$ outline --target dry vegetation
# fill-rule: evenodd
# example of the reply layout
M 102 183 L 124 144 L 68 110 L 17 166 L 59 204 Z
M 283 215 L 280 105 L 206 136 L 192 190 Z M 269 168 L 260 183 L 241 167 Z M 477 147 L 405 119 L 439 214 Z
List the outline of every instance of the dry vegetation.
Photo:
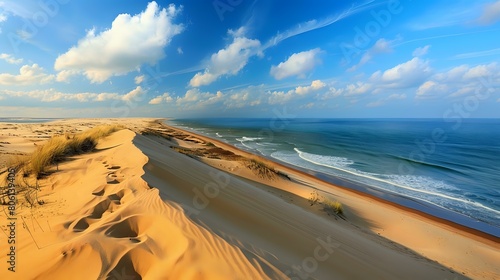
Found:
M 20 203 L 32 207 L 46 203 L 37 197 L 40 190 L 38 179 L 47 174 L 48 170 L 52 165 L 60 163 L 68 157 L 79 154 L 89 152 L 95 149 L 99 139 L 107 136 L 123 128 L 119 126 L 98 126 L 81 133 L 75 134 L 60 135 L 50 138 L 43 146 L 39 146 L 35 152 L 27 156 L 18 156 L 10 160 L 8 166 L 17 170 L 16 191 L 18 194 L 22 194 Z M 0 187 L 0 205 L 4 205 L 7 203 L 6 196 L 7 196 L 6 187 Z
M 312 206 L 317 204 L 322 206 L 324 211 L 329 215 L 335 215 L 343 218 L 344 213 L 343 209 L 343 205 L 340 202 L 331 200 L 319 195 L 317 191 L 313 191 L 310 196 L 308 200 L 311 206 Z
M 255 174 L 261 178 L 266 178 L 271 180 L 276 179 L 276 178 L 279 174 L 275 169 L 270 167 L 265 163 L 257 160 L 251 159 L 246 162 L 246 167 L 253 171 L 254 173 Z
M 343 211 L 343 207 L 341 203 L 337 201 L 325 200 L 324 202 L 323 200 L 324 209 L 327 213 L 332 214 L 338 215 L 340 216 L 344 214 Z
M 70 135 L 71 134 L 57 136 L 53 137 L 46 142 L 43 146 L 39 146 L 34 153 L 23 161 L 17 162 L 16 167 L 24 167 L 24 174 L 33 174 L 38 178 L 46 174 L 49 167 L 62 161 L 67 158 L 67 157 L 93 151 L 99 139 L 121 129 L 119 126 L 98 126 L 81 133 Z
M 170 146 L 170 148 L 178 152 L 193 158 L 202 158 L 217 159 L 231 161 L 240 161 L 245 167 L 249 169 L 255 174 L 261 178 L 266 179 L 275 180 L 280 177 L 287 180 L 291 180 L 287 174 L 281 172 L 261 161 L 253 159 L 247 159 L 247 158 L 220 147 L 211 142 L 200 139 L 184 132 L 168 128 L 164 128 L 161 124 L 155 127 L 151 127 L 141 131 L 141 135 L 152 136 L 156 136 L 161 137 L 170 141 L 181 140 L 187 142 L 191 142 L 199 146 L 189 148 L 187 147 L 182 147 L 178 145 Z

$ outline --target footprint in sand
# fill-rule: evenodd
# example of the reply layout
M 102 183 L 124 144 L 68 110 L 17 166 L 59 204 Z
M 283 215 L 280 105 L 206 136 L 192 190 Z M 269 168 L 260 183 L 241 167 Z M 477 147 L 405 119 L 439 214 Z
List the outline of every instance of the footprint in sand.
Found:
M 84 217 L 82 218 L 76 222 L 72 228 L 73 232 L 82 232 L 86 230 L 90 225 L 87 217 Z M 70 223 L 69 228 L 71 228 L 71 224 Z
M 154 219 L 150 217 L 138 216 L 131 216 L 113 225 L 106 230 L 105 234 L 110 237 L 117 238 L 128 238 L 132 241 L 141 241 L 141 237 L 146 231 L 154 222 Z
M 140 251 L 136 252 L 133 248 L 132 250 L 128 252 L 123 256 L 121 258 L 117 264 L 109 273 L 105 279 L 141 279 L 143 278 L 140 273 L 136 269 L 133 260 L 144 259 L 145 255 L 149 259 L 144 261 L 153 261 L 153 258 L 146 254 Z
M 112 213 L 116 211 L 124 202 L 124 198 L 127 194 L 126 190 L 122 190 L 118 192 L 108 195 L 106 199 L 102 200 L 92 207 L 90 208 L 92 211 L 89 215 L 82 217 L 67 225 L 67 228 L 76 232 L 81 232 L 86 230 L 92 224 L 96 222 L 102 218 L 105 213 Z M 101 186 L 93 192 L 94 195 L 99 196 L 103 196 L 107 188 Z
M 106 185 L 101 185 L 92 192 L 92 195 L 99 196 L 103 196 L 106 190 Z
M 117 178 L 117 176 L 115 174 L 111 173 L 107 175 L 106 180 L 107 184 L 119 184 L 120 182 Z

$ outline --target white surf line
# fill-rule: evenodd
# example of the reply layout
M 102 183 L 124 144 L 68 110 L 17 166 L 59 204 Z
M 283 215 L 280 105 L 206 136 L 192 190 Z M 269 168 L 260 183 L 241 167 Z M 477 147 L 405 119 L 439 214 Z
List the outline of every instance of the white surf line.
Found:
M 412 191 L 423 193 L 430 195 L 438 196 L 444 198 L 460 202 L 482 208 L 497 214 L 500 215 L 500 211 L 490 208 L 481 204 L 477 202 L 473 202 L 458 198 L 452 197 L 442 194 L 428 191 L 424 190 L 415 189 L 404 185 L 397 184 L 393 182 L 378 178 L 360 174 L 355 172 L 325 164 L 319 163 L 308 159 L 303 157 L 304 152 L 303 152 L 296 148 L 293 149 L 298 153 L 300 158 L 317 165 L 323 166 L 339 170 L 356 176 L 363 177 L 373 180 L 379 181 L 385 183 L 405 189 Z M 389 190 L 382 188 L 376 186 L 372 186 L 387 191 Z M 424 200 L 420 198 L 416 198 L 416 199 Z M 427 203 L 429 201 L 423 200 Z M 436 205 L 442 207 L 444 206 Z

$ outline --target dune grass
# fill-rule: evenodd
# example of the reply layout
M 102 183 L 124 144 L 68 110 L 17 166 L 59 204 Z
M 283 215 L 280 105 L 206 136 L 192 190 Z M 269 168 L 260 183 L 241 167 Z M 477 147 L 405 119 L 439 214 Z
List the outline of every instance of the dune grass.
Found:
M 344 214 L 343 209 L 343 207 L 341 203 L 337 201 L 325 200 L 323 203 L 325 211 L 329 212 L 330 213 L 338 215 L 342 215 Z
M 343 206 L 340 202 L 331 200 L 320 195 L 319 194 L 317 190 L 315 190 L 309 195 L 311 196 L 307 199 L 311 206 L 312 206 L 317 204 L 322 205 L 324 211 L 330 215 L 331 214 L 343 217 L 344 213 Z
M 262 178 L 266 179 L 270 179 L 272 180 L 276 178 L 278 174 L 278 172 L 267 164 L 259 160 L 254 159 L 250 159 L 249 161 L 248 159 L 245 165 L 257 175 Z
M 53 137 L 46 142 L 43 146 L 38 147 L 36 151 L 28 158 L 29 170 L 38 178 L 46 174 L 48 168 L 52 165 L 61 162 L 67 157 L 92 151 L 96 146 L 99 141 L 97 140 L 123 128 L 109 125 L 95 127 L 81 133 L 73 135 L 62 135 Z

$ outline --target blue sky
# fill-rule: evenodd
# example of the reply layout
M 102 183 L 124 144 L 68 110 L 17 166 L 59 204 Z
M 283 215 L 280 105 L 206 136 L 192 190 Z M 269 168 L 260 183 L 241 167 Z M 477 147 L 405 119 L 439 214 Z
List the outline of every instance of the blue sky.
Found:
M 355 117 L 432 117 L 437 118 L 500 117 L 500 0 L 473 1 L 414 1 L 408 0 L 374 1 L 262 1 L 236 0 L 184 1 L 52 0 L 0 1 L 0 117 L 272 117 L 277 116 L 350 118 Z

